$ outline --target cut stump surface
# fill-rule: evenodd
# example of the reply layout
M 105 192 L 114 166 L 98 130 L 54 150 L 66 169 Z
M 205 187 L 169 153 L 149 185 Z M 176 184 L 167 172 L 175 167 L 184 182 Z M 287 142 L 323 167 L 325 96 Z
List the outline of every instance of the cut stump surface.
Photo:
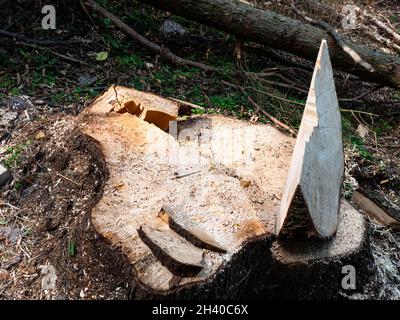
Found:
M 91 215 L 94 228 L 113 245 L 119 247 L 131 262 L 137 282 L 151 296 L 172 294 L 183 288 L 199 288 L 206 283 L 221 281 L 226 284 L 220 296 L 230 297 L 237 296 L 239 290 L 230 290 L 233 283 L 241 286 L 252 277 L 252 268 L 257 263 L 241 253 L 253 246 L 255 256 L 272 257 L 271 246 L 276 218 L 295 140 L 269 125 L 256 124 L 220 116 L 197 116 L 170 126 L 170 134 L 130 113 L 120 113 L 113 111 L 112 103 L 115 99 L 115 91 L 130 92 L 128 88 L 112 87 L 81 115 L 80 120 L 81 130 L 98 141 L 107 165 L 108 176 L 101 199 L 92 209 Z M 343 250 L 322 250 L 318 257 L 348 254 L 359 249 L 359 239 L 345 232 L 334 238 L 338 248 L 343 245 Z M 343 199 L 341 216 L 349 216 L 349 224 L 359 220 L 360 214 Z M 159 214 L 162 208 L 172 213 L 175 226 L 171 225 L 168 218 Z M 178 239 L 174 248 L 166 246 L 164 239 Z M 257 246 L 261 239 L 267 239 L 267 245 Z M 157 106 L 159 97 L 152 102 L 152 94 L 148 99 Z M 267 265 L 255 273 L 267 272 Z M 362 238 L 364 226 L 357 232 Z M 188 249 L 191 254 L 180 254 Z

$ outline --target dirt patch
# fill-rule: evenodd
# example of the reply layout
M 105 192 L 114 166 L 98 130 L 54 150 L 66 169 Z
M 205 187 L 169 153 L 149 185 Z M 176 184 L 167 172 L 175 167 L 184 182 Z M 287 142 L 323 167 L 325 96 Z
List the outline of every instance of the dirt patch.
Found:
M 34 137 L 30 140 L 29 147 L 24 152 L 14 173 L 23 189 L 9 191 L 4 198 L 4 203 L 8 204 L 0 208 L 4 224 L 18 228 L 23 236 L 15 245 L 0 242 L 2 248 L 0 256 L 2 263 L 17 255 L 21 255 L 21 261 L 1 273 L 5 280 L 0 287 L 0 297 L 22 299 L 123 299 L 129 296 L 131 268 L 122 255 L 110 246 L 94 232 L 89 216 L 92 205 L 100 198 L 103 184 L 107 174 L 103 158 L 95 141 L 76 130 L 72 118 L 62 116 L 31 123 L 15 134 L 12 143 L 16 145 L 26 142 L 28 137 Z M 55 288 L 52 287 L 51 276 L 56 275 Z M 34 139 L 38 131 L 43 132 L 40 139 Z

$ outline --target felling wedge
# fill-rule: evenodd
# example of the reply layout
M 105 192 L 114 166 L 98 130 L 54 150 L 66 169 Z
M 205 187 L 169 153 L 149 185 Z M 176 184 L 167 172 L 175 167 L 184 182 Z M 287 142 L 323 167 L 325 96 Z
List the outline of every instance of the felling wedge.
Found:
M 313 75 L 309 92 L 298 135 L 295 145 L 285 186 L 276 222 L 276 234 L 280 236 L 292 236 L 328 238 L 334 235 L 338 227 L 341 186 L 343 178 L 344 164 L 341 119 L 326 39 L 321 44 Z

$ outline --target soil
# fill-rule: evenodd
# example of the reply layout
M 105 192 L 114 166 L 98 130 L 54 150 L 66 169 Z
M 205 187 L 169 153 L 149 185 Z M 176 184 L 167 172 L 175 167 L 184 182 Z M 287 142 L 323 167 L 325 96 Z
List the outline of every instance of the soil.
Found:
M 26 140 L 26 137 L 33 137 L 42 131 L 45 137 L 38 140 L 33 139 L 19 166 L 19 171 L 24 177 L 22 181 L 24 188 L 22 192 L 11 191 L 6 198 L 8 202 L 13 203 L 13 207 L 1 207 L 2 215 L 16 218 L 12 224 L 23 231 L 22 239 L 12 248 L 2 243 L 1 261 L 6 261 L 7 257 L 16 254 L 22 255 L 22 260 L 16 267 L 2 273 L 5 280 L 0 286 L 2 298 L 23 299 L 127 299 L 130 291 L 131 268 L 123 255 L 108 244 L 95 232 L 90 222 L 90 209 L 100 198 L 104 181 L 107 175 L 102 156 L 99 152 L 95 141 L 80 133 L 74 126 L 72 119 L 66 116 L 55 116 L 42 121 L 29 123 L 14 135 L 16 142 Z M 57 278 L 56 287 L 48 290 L 42 290 L 42 282 L 46 275 L 42 275 L 43 266 L 54 266 Z

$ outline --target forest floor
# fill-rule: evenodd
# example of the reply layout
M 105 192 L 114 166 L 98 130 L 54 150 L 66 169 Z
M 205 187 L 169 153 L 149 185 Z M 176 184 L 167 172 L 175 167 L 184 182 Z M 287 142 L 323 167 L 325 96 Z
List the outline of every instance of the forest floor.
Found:
M 124 85 L 197 104 L 204 108 L 204 113 L 219 113 L 247 120 L 270 122 L 263 114 L 257 114 L 249 96 L 277 119 L 297 130 L 299 125 L 312 72 L 298 70 L 268 55 L 246 50 L 230 35 L 151 8 L 132 1 L 97 1 L 136 30 L 158 44 L 162 44 L 183 57 L 217 66 L 224 71 L 219 75 L 208 73 L 196 68 L 172 66 L 139 45 L 115 28 L 110 20 L 83 12 L 78 2 L 57 15 L 57 30 L 42 30 L 40 8 L 25 7 L 17 2 L 6 8 L 0 18 L 0 29 L 23 33 L 26 38 L 76 39 L 77 43 L 35 48 L 26 45 L 27 41 L 18 41 L 0 36 L 0 160 L 13 173 L 14 181 L 0 188 L 0 299 L 124 299 L 130 297 L 130 266 L 119 252 L 109 247 L 94 231 L 89 222 L 89 210 L 100 195 L 106 173 L 82 136 L 76 132 L 72 119 L 112 84 Z M 350 79 L 344 74 L 338 72 L 335 79 L 342 113 L 346 169 L 343 196 L 350 197 L 353 190 L 358 189 L 400 221 L 400 92 L 389 88 L 382 88 L 359 100 L 354 98 L 372 90 L 374 85 Z M 371 280 L 371 287 L 378 288 L 350 298 L 400 299 L 400 233 L 371 222 L 370 237 L 377 273 Z M 388 0 L 371 9 L 385 16 L 395 27 L 400 28 L 399 6 Z M 242 76 L 231 76 L 234 70 L 255 72 L 278 70 L 270 85 Z M 168 32 L 165 21 L 175 21 L 181 28 L 179 32 Z M 361 42 L 369 43 L 355 30 L 346 35 Z M 51 283 L 53 274 L 57 275 L 56 288 L 47 290 L 42 289 Z M 304 61 L 280 53 L 286 60 L 307 65 Z M 284 87 L 278 85 L 282 79 L 290 79 L 292 86 Z M 246 87 L 246 94 L 226 83 Z M 358 133 L 367 128 L 367 135 Z

